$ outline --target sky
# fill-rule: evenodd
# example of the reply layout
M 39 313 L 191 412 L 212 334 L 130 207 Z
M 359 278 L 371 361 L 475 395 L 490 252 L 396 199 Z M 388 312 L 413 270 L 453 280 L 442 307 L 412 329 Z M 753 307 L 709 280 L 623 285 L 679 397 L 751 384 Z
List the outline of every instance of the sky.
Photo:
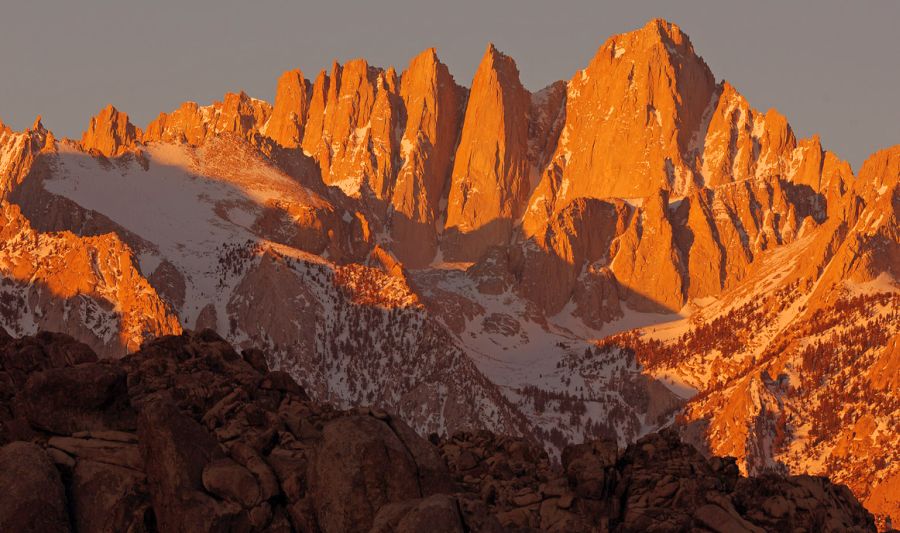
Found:
M 18 130 L 30 126 L 38 114 L 57 136 L 79 137 L 93 115 L 110 102 L 143 127 L 161 112 L 174 109 L 185 100 L 208 104 L 230 91 L 244 90 L 252 96 L 273 101 L 277 77 L 282 71 L 300 67 L 309 79 L 332 62 L 364 57 L 373 65 L 403 69 L 420 50 L 433 46 L 459 83 L 468 86 L 488 41 L 516 60 L 525 86 L 534 92 L 558 79 L 568 79 L 585 66 L 607 37 L 643 26 L 651 18 L 662 17 L 679 24 L 719 80 L 727 79 L 760 111 L 773 107 L 784 113 L 799 137 L 819 133 L 826 148 L 851 162 L 855 171 L 870 153 L 900 142 L 900 1 L 784 0 L 702 1 L 653 0 L 618 2 L 567 0 L 410 0 L 293 2 L 284 0 L 78 0 L 0 0 L 0 120 Z

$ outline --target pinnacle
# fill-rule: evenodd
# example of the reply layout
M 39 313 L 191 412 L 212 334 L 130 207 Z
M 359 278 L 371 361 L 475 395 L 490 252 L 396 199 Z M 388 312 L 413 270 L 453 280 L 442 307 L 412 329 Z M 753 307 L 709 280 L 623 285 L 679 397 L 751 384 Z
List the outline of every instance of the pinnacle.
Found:
M 300 68 L 293 68 L 295 69 L 290 69 L 283 72 L 281 76 L 283 79 L 289 76 L 296 75 L 300 77 L 300 78 L 304 78 L 304 74 Z
M 510 59 L 507 55 L 502 52 L 491 42 L 489 42 L 486 48 L 485 53 L 483 57 L 482 62 L 486 61 L 490 61 L 493 63 Z
M 667 53 L 672 54 L 676 51 L 694 56 L 696 55 L 688 37 L 677 24 L 671 22 L 661 18 L 655 18 L 650 20 L 641 28 L 611 37 L 605 42 L 601 49 L 609 46 L 613 43 L 619 43 L 630 40 L 631 46 L 638 46 L 642 48 L 657 46 L 664 46 Z
M 518 79 L 518 69 L 514 59 L 497 49 L 493 43 L 489 42 L 482 60 L 481 65 L 489 65 L 492 70 L 498 71 L 508 71 L 512 70 L 512 71 Z
M 437 55 L 436 50 L 433 46 L 424 50 L 418 54 L 410 61 L 406 71 L 434 71 L 438 66 L 442 64 Z
M 663 18 L 653 18 L 645 24 L 645 26 L 641 29 L 646 30 L 654 31 L 661 36 L 663 33 L 670 35 L 677 33 L 681 33 L 681 29 L 678 25 Z
M 434 62 L 440 62 L 435 47 L 430 47 L 419 53 L 417 57 L 427 58 Z

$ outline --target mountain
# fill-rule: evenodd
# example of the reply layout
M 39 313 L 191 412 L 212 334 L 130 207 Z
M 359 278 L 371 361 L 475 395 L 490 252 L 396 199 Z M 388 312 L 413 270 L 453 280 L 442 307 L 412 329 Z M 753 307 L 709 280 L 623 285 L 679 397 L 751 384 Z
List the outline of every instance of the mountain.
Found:
M 523 87 L 514 60 L 489 44 L 468 90 L 456 81 L 433 49 L 424 50 L 402 72 L 370 66 L 363 58 L 335 65 L 309 81 L 296 69 L 278 78 L 274 106 L 238 91 L 208 106 L 187 102 L 140 129 L 112 105 L 93 118 L 81 141 L 58 139 L 39 122 L 22 133 L 0 125 L 0 324 L 13 335 L 32 335 L 47 329 L 65 332 L 106 358 L 119 358 L 157 336 L 211 328 L 240 349 L 263 348 L 269 367 L 287 372 L 316 400 L 341 406 L 372 405 L 396 413 L 422 435 L 482 430 L 538 440 L 558 462 L 566 445 L 606 437 L 624 446 L 662 428 L 672 428 L 705 453 L 734 456 L 743 474 L 821 474 L 848 485 L 880 522 L 900 515 L 900 416 L 898 367 L 900 144 L 873 154 L 856 173 L 817 138 L 798 139 L 781 113 L 757 111 L 728 81 L 717 81 L 680 27 L 656 18 L 642 28 L 607 39 L 584 69 L 535 93 Z
M 535 528 L 546 531 L 587 531 L 598 526 L 611 531 L 681 530 L 700 527 L 720 531 L 782 530 L 813 526 L 842 531 L 875 531 L 874 519 L 846 488 L 812 476 L 746 478 L 741 476 L 733 458 L 705 457 L 670 430 L 649 435 L 621 451 L 614 440 L 596 440 L 563 449 L 561 465 L 553 465 L 544 449 L 524 439 L 499 436 L 485 430 L 426 439 L 416 434 L 404 421 L 380 409 L 365 407 L 343 410 L 310 400 L 306 392 L 284 371 L 268 371 L 265 354 L 256 348 L 237 352 L 212 330 L 156 338 L 122 359 L 101 361 L 90 348 L 66 335 L 42 332 L 33 337 L 0 337 L 0 374 L 4 388 L 0 401 L 0 479 L 6 490 L 0 504 L 0 529 L 7 531 L 220 531 L 401 532 L 425 530 L 499 532 Z

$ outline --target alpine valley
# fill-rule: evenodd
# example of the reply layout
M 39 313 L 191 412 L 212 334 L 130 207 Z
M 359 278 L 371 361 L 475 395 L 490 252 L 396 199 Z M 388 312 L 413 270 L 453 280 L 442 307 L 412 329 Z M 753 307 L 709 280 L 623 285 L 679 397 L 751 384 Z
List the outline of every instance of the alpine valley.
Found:
M 20 133 L 0 124 L 0 326 L 15 337 L 58 330 L 86 344 L 102 358 L 120 358 L 159 336 L 212 329 L 238 349 L 261 348 L 271 369 L 287 372 L 313 400 L 344 407 L 367 405 L 394 413 L 422 436 L 488 429 L 496 434 L 533 439 L 558 463 L 566 445 L 613 437 L 621 447 L 666 427 L 707 455 L 734 456 L 743 475 L 812 474 L 846 485 L 883 526 L 888 516 L 900 519 L 900 144 L 874 153 L 857 171 L 814 138 L 798 139 L 783 114 L 756 110 L 728 81 L 717 80 L 678 25 L 657 19 L 634 31 L 608 38 L 584 69 L 535 93 L 523 88 L 514 60 L 489 44 L 469 88 L 459 84 L 431 48 L 414 57 L 401 72 L 355 59 L 308 78 L 298 69 L 280 76 L 273 105 L 239 91 L 207 106 L 188 101 L 141 128 L 112 105 L 94 116 L 80 140 L 57 138 L 40 123 Z

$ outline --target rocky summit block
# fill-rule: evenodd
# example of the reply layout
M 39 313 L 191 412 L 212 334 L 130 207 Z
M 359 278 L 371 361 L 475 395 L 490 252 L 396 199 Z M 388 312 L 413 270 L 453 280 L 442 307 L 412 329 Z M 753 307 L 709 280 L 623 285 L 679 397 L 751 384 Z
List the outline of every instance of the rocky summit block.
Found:
M 535 531 L 875 531 L 873 519 L 847 488 L 812 476 L 741 478 L 734 458 L 706 457 L 669 430 L 646 436 L 623 451 L 610 441 L 593 441 L 564 448 L 560 466 L 532 441 L 481 431 L 424 439 L 403 422 L 378 408 L 339 409 L 311 401 L 301 387 L 283 372 L 268 372 L 264 354 L 256 349 L 239 354 L 211 330 L 155 339 L 119 361 L 99 361 L 86 347 L 65 336 L 41 334 L 34 338 L 0 337 L 0 381 L 5 388 L 0 400 L 0 485 L 0 531 L 93 531 L 165 532 L 210 531 L 398 532 Z

